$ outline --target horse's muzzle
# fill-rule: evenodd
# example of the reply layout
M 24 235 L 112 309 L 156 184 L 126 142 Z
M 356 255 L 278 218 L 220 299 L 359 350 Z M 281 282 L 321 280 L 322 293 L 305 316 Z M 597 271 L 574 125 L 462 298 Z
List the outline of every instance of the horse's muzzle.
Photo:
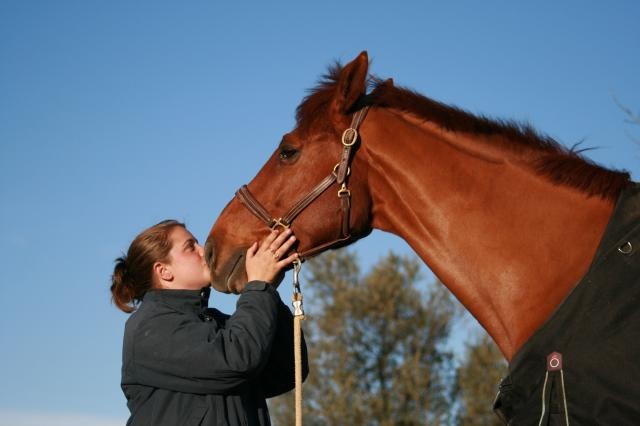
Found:
M 209 268 L 211 283 L 213 284 L 215 277 L 215 251 L 213 242 L 211 239 L 207 239 L 204 248 L 204 255 L 205 261 Z

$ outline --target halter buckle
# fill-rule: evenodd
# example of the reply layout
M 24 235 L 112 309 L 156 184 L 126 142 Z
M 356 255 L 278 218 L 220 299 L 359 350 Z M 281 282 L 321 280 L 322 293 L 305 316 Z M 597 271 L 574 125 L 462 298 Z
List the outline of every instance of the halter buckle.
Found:
M 358 132 L 355 128 L 349 127 L 343 132 L 342 137 L 342 142 L 345 147 L 349 147 L 355 144 L 357 140 L 358 136 Z
M 282 227 L 284 231 L 290 227 L 290 224 L 285 222 L 282 217 L 279 218 L 275 219 L 274 217 L 273 222 L 270 226 L 270 230 L 274 230 L 278 227 Z

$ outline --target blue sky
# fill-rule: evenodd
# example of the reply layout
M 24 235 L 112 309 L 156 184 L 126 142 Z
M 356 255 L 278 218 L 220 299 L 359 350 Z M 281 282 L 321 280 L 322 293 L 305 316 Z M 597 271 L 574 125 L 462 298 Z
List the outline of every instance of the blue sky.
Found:
M 294 121 L 294 108 L 335 58 L 347 62 L 363 50 L 369 51 L 373 72 L 436 99 L 491 116 L 526 121 L 568 146 L 580 141 L 597 148 L 586 155 L 605 166 L 626 169 L 639 180 L 640 148 L 629 136 L 640 138 L 640 126 L 628 125 L 613 96 L 635 111 L 640 111 L 640 2 L 540 1 L 524 5 L 503 1 L 296 2 L 39 1 L 1 0 L 0 7 L 0 257 L 2 264 L 0 327 L 0 426 L 122 424 L 128 415 L 119 386 L 121 338 L 125 316 L 110 305 L 108 287 L 113 263 L 140 229 L 168 217 L 184 220 L 201 240 L 238 186 L 250 180 Z M 408 247 L 396 237 L 377 233 L 355 246 L 365 266 L 390 249 L 409 253 Z M 233 310 L 234 297 L 214 295 L 214 304 L 226 311 Z

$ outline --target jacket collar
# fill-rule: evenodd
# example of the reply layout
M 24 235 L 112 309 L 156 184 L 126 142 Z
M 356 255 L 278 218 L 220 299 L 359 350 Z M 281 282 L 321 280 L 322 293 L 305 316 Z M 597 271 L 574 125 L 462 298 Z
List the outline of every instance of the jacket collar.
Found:
M 208 302 L 211 289 L 207 286 L 199 290 L 182 290 L 160 289 L 152 289 L 147 292 L 143 299 L 143 303 L 150 302 L 162 303 L 171 307 L 181 312 L 194 312 L 199 314 L 202 310 L 208 307 Z

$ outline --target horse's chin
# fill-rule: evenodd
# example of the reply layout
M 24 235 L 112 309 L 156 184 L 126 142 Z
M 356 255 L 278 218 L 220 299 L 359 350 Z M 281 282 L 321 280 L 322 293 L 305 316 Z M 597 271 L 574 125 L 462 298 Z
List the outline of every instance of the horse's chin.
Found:
M 211 286 L 217 291 L 224 293 L 231 293 L 238 294 L 246 283 L 246 272 L 244 266 L 244 250 L 229 259 L 219 272 L 212 271 L 212 277 Z

